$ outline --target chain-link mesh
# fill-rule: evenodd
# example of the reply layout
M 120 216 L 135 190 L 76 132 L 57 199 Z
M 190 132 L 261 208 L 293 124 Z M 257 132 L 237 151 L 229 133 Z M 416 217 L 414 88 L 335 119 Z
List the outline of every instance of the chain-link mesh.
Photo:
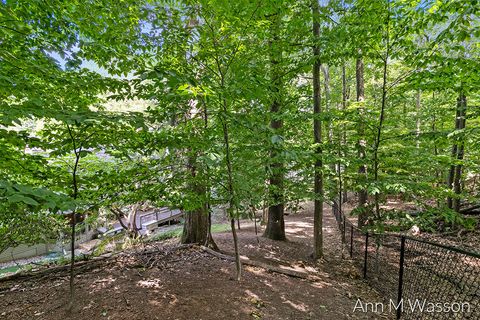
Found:
M 358 267 L 368 283 L 381 294 L 391 311 L 395 312 L 398 306 L 401 310 L 397 315 L 404 319 L 480 319 L 480 254 L 466 251 L 415 238 L 400 235 L 368 234 L 357 228 L 343 214 L 336 209 L 335 216 L 342 234 L 346 256 L 351 258 L 354 265 Z
M 396 302 L 396 299 L 398 291 L 399 269 L 400 245 L 401 243 L 400 238 L 385 236 L 387 235 L 369 235 L 368 251 L 367 258 L 367 266 L 365 274 L 369 284 L 377 290 L 383 296 Z
M 411 238 L 406 238 L 405 243 L 404 278 L 403 285 L 404 319 L 480 319 L 480 258 L 474 254 L 453 248 Z

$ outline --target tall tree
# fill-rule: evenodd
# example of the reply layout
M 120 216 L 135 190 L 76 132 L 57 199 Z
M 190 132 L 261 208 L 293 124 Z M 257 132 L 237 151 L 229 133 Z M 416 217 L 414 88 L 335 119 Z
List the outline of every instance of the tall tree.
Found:
M 452 158 L 454 162 L 450 167 L 447 184 L 449 189 L 450 189 L 455 193 L 455 197 L 448 197 L 447 203 L 448 207 L 458 212 L 460 211 L 460 194 L 462 190 L 461 180 L 462 172 L 462 162 L 464 155 L 464 137 L 457 137 L 452 147 Z M 455 123 L 455 131 L 459 132 L 465 129 L 467 104 L 466 97 L 462 90 L 460 92 L 457 101 Z
M 365 137 L 365 122 L 364 124 L 365 112 L 364 106 L 365 100 L 364 68 L 363 61 L 363 57 L 356 58 L 356 99 L 359 104 L 358 113 L 359 113 L 358 132 L 358 155 L 361 162 L 358 171 L 361 181 L 363 181 L 362 185 L 365 185 L 367 180 L 366 159 L 366 147 L 367 141 Z M 368 211 L 367 204 L 368 196 L 367 189 L 362 186 L 358 192 L 358 207 L 359 211 L 358 218 L 358 226 L 363 227 L 368 219 Z
M 284 207 L 284 166 L 282 157 L 283 139 L 283 118 L 282 113 L 283 95 L 282 72 L 281 68 L 282 52 L 279 35 L 282 17 L 279 10 L 271 15 L 270 36 L 269 44 L 270 64 L 271 94 L 272 101 L 270 107 L 270 127 L 272 132 L 269 169 L 270 173 L 270 185 L 269 190 L 271 201 L 268 210 L 268 218 L 264 236 L 273 240 L 285 240 Z
M 320 10 L 318 0 L 312 0 L 311 6 L 312 8 L 312 16 L 313 26 L 312 30 L 314 43 L 313 48 L 313 68 L 312 72 L 313 80 L 313 132 L 315 148 L 314 179 L 314 251 L 313 255 L 315 260 L 323 256 L 323 200 L 324 195 L 323 186 L 322 155 L 322 124 L 320 118 L 322 112 L 321 107 L 320 76 L 320 70 L 321 66 L 319 41 L 320 35 Z

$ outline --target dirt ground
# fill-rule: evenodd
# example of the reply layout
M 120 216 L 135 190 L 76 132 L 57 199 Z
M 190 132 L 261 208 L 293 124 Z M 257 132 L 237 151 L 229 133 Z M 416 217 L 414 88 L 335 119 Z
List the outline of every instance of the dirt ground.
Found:
M 49 319 L 55 320 L 72 319 L 92 320 L 97 319 L 199 319 L 376 319 L 393 318 L 393 315 L 353 312 L 357 299 L 366 302 L 378 302 L 382 299 L 362 281 L 358 272 L 348 260 L 342 259 L 342 246 L 334 219 L 329 210 L 325 207 L 324 232 L 325 259 L 316 264 L 311 258 L 313 221 L 311 206 L 307 205 L 305 209 L 298 214 L 286 216 L 286 229 L 288 241 L 282 242 L 269 240 L 256 235 L 252 223 L 243 222 L 239 235 L 241 253 L 243 257 L 277 266 L 285 266 L 315 275 L 315 280 L 306 280 L 267 271 L 261 268 L 245 266 L 241 282 L 234 281 L 235 268 L 234 263 L 220 259 L 195 247 L 180 247 L 173 240 L 155 243 L 99 261 L 82 264 L 75 279 L 75 307 L 72 313 L 66 312 L 69 296 L 67 271 L 45 274 L 20 280 L 0 282 L 0 320 Z M 213 236 L 221 250 L 229 254 L 233 252 L 231 233 L 218 233 Z

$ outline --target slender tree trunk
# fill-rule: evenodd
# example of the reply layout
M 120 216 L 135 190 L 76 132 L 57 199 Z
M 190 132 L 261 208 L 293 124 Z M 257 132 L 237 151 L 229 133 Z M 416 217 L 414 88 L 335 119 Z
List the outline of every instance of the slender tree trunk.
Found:
M 391 3 L 387 2 L 387 17 L 385 22 L 386 28 L 386 52 L 383 61 L 382 88 L 381 108 L 379 117 L 379 121 L 377 129 L 377 133 L 376 137 L 373 151 L 374 155 L 374 181 L 378 187 L 379 177 L 379 155 L 378 155 L 381 142 L 381 137 L 383 126 L 384 119 L 385 115 L 385 111 L 387 100 L 388 63 L 390 56 L 390 18 L 391 20 L 390 11 L 390 4 Z M 380 193 L 376 192 L 374 196 L 375 210 L 376 217 L 379 218 L 380 216 Z
M 328 65 L 321 64 L 321 68 L 324 79 L 325 103 L 325 112 L 330 112 L 330 70 L 328 66 Z M 330 120 L 328 120 L 326 124 L 327 124 L 327 140 L 329 144 L 331 144 L 333 140 L 333 135 L 332 124 Z
M 73 312 L 75 297 L 74 276 L 75 254 L 76 222 L 77 224 L 76 217 L 76 209 L 72 210 L 71 229 L 71 240 L 70 271 L 70 277 L 69 281 L 70 295 L 69 307 L 68 308 L 69 312 Z M 78 166 L 80 155 L 76 153 L 75 166 L 72 174 L 74 191 L 73 195 L 73 199 L 76 199 L 78 195 L 78 188 L 76 174 Z
M 387 54 L 384 62 L 383 71 L 382 96 L 380 113 L 376 139 L 374 147 L 374 180 L 377 184 L 379 180 L 379 158 L 378 153 L 381 141 L 381 136 L 385 114 L 387 89 L 386 91 L 387 81 L 387 75 L 388 47 L 387 49 Z M 377 217 L 380 217 L 380 210 L 379 205 L 380 207 L 379 198 L 380 195 L 378 191 L 374 196 L 375 204 L 375 213 Z
M 337 172 L 339 184 L 338 197 L 338 211 L 342 214 L 342 207 L 344 202 L 346 198 L 344 187 L 342 174 L 343 166 L 340 159 L 337 165 Z M 344 158 L 346 158 L 346 153 L 343 149 L 346 144 L 346 127 L 344 123 L 341 127 L 341 130 L 339 130 L 338 139 L 338 148 L 337 155 L 339 159 Z M 347 85 L 346 68 L 344 63 L 342 66 L 342 100 L 341 109 L 344 114 L 346 110 L 348 96 L 347 93 Z
M 207 221 L 207 237 L 204 245 L 218 251 L 218 247 L 215 242 L 213 238 L 211 230 L 212 224 L 211 196 L 210 175 L 210 169 L 208 165 L 205 165 L 205 195 L 206 199 Z M 206 135 L 208 130 L 208 114 L 207 103 L 203 100 L 204 106 L 203 110 L 204 126 L 204 135 Z
M 435 172 L 435 178 L 434 187 L 437 188 L 442 184 L 441 172 L 439 171 L 437 165 L 434 170 Z M 432 131 L 435 136 L 437 134 L 436 121 L 436 115 L 435 110 L 433 114 L 432 125 Z M 433 151 L 435 159 L 437 159 L 438 153 L 437 139 L 435 137 L 434 142 L 434 147 Z M 432 98 L 434 104 L 435 102 L 435 93 L 432 93 Z M 440 207 L 440 201 L 437 197 L 437 207 Z
M 451 165 L 450 170 L 449 176 L 448 180 L 449 188 L 453 188 L 453 192 L 456 194 L 456 198 L 449 197 L 447 202 L 448 206 L 458 212 L 460 211 L 460 195 L 462 191 L 462 178 L 461 180 L 462 172 L 462 166 L 461 162 L 464 156 L 464 143 L 463 138 L 456 138 L 460 140 L 455 142 L 452 148 L 452 157 L 457 163 Z M 462 90 L 457 100 L 456 117 L 455 126 L 455 130 L 461 130 L 465 128 L 466 122 L 466 115 L 467 103 L 466 98 Z
M 347 103 L 350 99 L 350 89 L 349 85 L 347 81 L 347 77 L 345 64 L 342 65 L 342 109 L 344 113 L 347 107 Z M 347 145 L 347 133 L 346 124 L 342 124 L 342 145 L 345 146 Z M 348 200 L 348 192 L 347 187 L 344 186 L 341 196 L 341 202 L 344 203 Z M 343 150 L 342 154 L 345 159 L 348 155 L 347 150 Z M 342 170 L 345 170 L 345 165 L 341 165 Z
M 237 270 L 236 278 L 238 282 L 241 278 L 242 268 L 240 258 L 238 243 L 238 239 L 237 234 L 235 228 L 235 217 L 234 213 L 235 207 L 233 178 L 233 174 L 231 158 L 228 126 L 226 116 L 227 118 L 227 103 L 225 99 L 223 99 L 223 110 L 224 114 L 222 118 L 222 126 L 224 139 L 225 153 L 225 158 L 227 169 L 227 174 L 228 182 L 227 186 L 229 195 L 229 207 L 227 211 L 230 218 L 231 228 L 234 243 L 234 247 L 236 260 L 236 272 Z M 222 88 L 223 86 L 223 77 L 222 79 Z
M 324 79 L 325 103 L 325 112 L 329 113 L 331 108 L 330 99 L 330 70 L 328 65 L 322 64 L 321 67 Z M 326 124 L 327 126 L 327 140 L 329 146 L 333 147 L 333 139 L 334 133 L 333 135 L 332 121 L 328 120 Z M 339 209 L 339 205 L 336 198 L 334 195 L 332 203 L 332 210 L 335 214 Z M 333 161 L 329 166 L 332 174 L 335 174 L 336 170 L 336 165 Z M 334 193 L 335 195 L 338 193 L 339 187 L 336 183 Z
M 71 241 L 70 272 L 69 286 L 70 292 L 70 296 L 68 308 L 68 312 L 73 312 L 75 297 L 74 276 L 75 254 L 76 222 L 77 224 L 76 215 L 76 208 L 72 209 L 71 228 Z M 78 151 L 76 142 L 72 131 L 69 125 L 67 125 L 68 132 L 73 146 L 75 157 L 75 161 L 72 173 L 72 182 L 73 192 L 72 197 L 75 201 L 78 197 L 78 185 L 77 176 L 78 166 L 82 149 L 82 145 L 79 146 Z
M 240 257 L 237 234 L 235 228 L 235 211 L 236 207 L 235 202 L 235 194 L 233 178 L 233 172 L 229 137 L 228 118 L 228 105 L 227 100 L 224 95 L 226 87 L 225 80 L 225 74 L 227 71 L 223 69 L 218 56 L 215 59 L 218 73 L 220 76 L 220 87 L 222 91 L 218 96 L 221 107 L 223 112 L 220 116 L 220 120 L 222 127 L 224 143 L 225 157 L 225 161 L 227 172 L 228 207 L 227 212 L 230 219 L 230 223 L 234 246 L 236 266 L 236 278 L 238 282 L 241 278 L 242 268 Z
M 284 209 L 284 166 L 282 158 L 281 160 L 283 146 L 282 137 L 283 120 L 281 118 L 282 96 L 282 83 L 280 65 L 279 65 L 282 58 L 282 54 L 281 49 L 278 45 L 279 39 L 279 31 L 280 17 L 278 13 L 273 16 L 272 30 L 272 37 L 269 44 L 270 48 L 270 59 L 272 86 L 272 93 L 273 99 L 270 110 L 271 119 L 270 126 L 274 134 L 277 139 L 272 139 L 272 146 L 270 152 L 270 168 L 271 172 L 270 179 L 270 198 L 272 202 L 268 209 L 268 219 L 264 237 L 274 240 L 285 240 Z
M 359 114 L 358 133 L 359 140 L 358 141 L 358 155 L 361 163 L 358 169 L 359 176 L 362 183 L 366 183 L 367 178 L 366 163 L 365 165 L 366 155 L 366 143 L 364 123 L 365 111 L 363 104 L 365 100 L 364 77 L 364 66 L 362 57 L 356 60 L 356 92 L 357 96 L 356 99 L 360 106 L 358 110 Z M 369 213 L 367 206 L 368 194 L 366 188 L 361 188 L 358 193 L 358 207 L 359 211 L 358 220 L 358 227 L 363 227 L 368 220 Z
M 320 68 L 321 64 L 320 59 L 320 48 L 318 43 L 320 35 L 320 14 L 319 5 L 317 0 L 312 0 L 313 34 L 314 41 L 313 52 L 314 62 L 312 71 L 313 79 L 313 114 L 314 118 L 313 123 L 314 131 L 315 154 L 314 175 L 314 192 L 315 196 L 314 205 L 314 251 L 313 255 L 314 259 L 320 259 L 323 255 L 323 196 L 324 198 L 323 189 L 322 158 L 322 134 L 321 121 L 319 117 L 322 111 L 321 106 L 320 77 Z
M 418 149 L 420 146 L 421 123 L 421 92 L 419 89 L 416 94 L 416 148 Z

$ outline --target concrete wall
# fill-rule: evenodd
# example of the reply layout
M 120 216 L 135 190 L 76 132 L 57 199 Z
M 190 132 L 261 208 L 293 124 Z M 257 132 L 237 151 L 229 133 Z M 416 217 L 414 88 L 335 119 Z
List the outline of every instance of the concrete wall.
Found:
M 61 238 L 57 243 L 48 244 L 26 245 L 21 245 L 13 248 L 9 248 L 0 254 L 0 263 L 7 262 L 15 260 L 24 259 L 46 254 L 50 252 L 59 252 L 63 254 L 64 251 L 70 251 L 70 244 L 68 240 L 70 239 L 68 235 L 64 235 L 63 242 Z M 87 226 L 87 227 L 83 232 L 76 234 L 76 249 L 82 243 L 90 240 L 96 235 L 96 231 Z M 64 240 L 67 243 L 63 243 Z
M 45 254 L 54 250 L 56 246 L 55 244 L 38 244 L 31 246 L 25 245 L 21 245 L 16 247 L 7 249 L 7 250 L 0 254 L 0 262 L 6 262 L 14 260 L 23 259 Z

